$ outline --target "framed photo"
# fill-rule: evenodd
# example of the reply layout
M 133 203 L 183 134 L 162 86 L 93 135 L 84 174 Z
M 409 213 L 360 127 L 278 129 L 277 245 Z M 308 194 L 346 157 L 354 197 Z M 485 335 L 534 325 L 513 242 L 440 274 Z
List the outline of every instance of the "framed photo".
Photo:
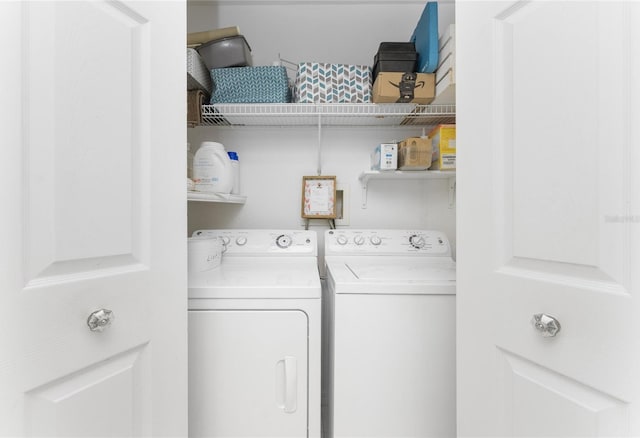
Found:
M 302 206 L 301 217 L 311 219 L 336 219 L 336 176 L 303 176 L 302 195 Z

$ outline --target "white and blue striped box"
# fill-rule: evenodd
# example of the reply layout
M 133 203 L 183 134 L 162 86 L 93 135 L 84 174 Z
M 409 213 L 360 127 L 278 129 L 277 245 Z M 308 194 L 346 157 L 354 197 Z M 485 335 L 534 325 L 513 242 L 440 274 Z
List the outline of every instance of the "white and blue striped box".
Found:
M 293 95 L 293 101 L 299 103 L 371 103 L 372 74 L 371 67 L 363 65 L 335 64 L 312 62 L 298 63 Z

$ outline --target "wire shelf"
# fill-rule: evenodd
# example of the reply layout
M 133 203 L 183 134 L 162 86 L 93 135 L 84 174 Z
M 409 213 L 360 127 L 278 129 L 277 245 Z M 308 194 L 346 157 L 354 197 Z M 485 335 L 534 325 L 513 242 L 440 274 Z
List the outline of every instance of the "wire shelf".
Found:
M 382 104 L 317 104 L 283 103 L 281 104 L 227 104 L 203 105 L 202 110 L 202 126 L 361 126 L 419 126 L 455 123 L 455 105 Z

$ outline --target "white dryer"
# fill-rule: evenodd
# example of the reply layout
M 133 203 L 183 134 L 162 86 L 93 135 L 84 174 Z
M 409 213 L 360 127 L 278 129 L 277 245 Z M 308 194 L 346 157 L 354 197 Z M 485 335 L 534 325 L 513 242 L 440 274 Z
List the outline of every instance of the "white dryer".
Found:
M 328 335 L 329 361 L 325 367 L 325 381 L 329 404 L 325 420 L 329 430 L 328 436 L 335 438 L 358 437 L 421 437 L 456 437 L 455 392 L 455 266 L 448 239 L 442 232 L 423 230 L 328 230 L 325 234 L 325 261 L 327 276 L 325 331 Z
M 226 249 L 219 267 L 202 272 L 189 272 L 189 436 L 194 437 L 320 437 L 320 393 L 321 289 L 317 261 L 317 234 L 309 231 L 267 230 L 199 230 L 193 236 L 214 236 L 224 240 Z

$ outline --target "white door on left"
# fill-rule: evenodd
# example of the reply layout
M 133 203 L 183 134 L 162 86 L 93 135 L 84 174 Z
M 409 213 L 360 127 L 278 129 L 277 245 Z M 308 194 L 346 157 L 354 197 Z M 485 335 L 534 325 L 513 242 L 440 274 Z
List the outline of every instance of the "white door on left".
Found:
M 186 321 L 186 199 L 184 195 L 185 93 L 184 74 L 185 2 L 75 1 L 1 2 L 0 7 L 0 51 L 3 63 L 0 90 L 0 203 L 0 436 L 185 436 L 187 432 Z M 103 331 L 92 331 L 87 324 L 90 314 L 103 309 L 111 311 L 112 321 L 103 320 Z

